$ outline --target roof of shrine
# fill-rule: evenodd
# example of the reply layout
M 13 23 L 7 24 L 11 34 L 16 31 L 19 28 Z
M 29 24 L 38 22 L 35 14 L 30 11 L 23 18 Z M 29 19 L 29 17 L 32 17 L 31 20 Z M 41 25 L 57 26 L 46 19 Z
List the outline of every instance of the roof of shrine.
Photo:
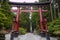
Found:
M 11 2 L 7 2 L 11 5 L 15 5 L 20 6 L 37 6 L 46 5 L 50 4 L 49 0 L 48 2 L 44 2 L 38 3 L 21 3 Z

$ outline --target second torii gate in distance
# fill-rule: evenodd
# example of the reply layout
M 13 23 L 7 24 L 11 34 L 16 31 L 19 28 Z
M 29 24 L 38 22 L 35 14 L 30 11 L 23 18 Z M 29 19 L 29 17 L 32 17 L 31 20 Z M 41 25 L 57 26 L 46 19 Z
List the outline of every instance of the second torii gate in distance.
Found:
M 42 13 L 44 12 L 48 12 L 48 10 L 43 10 L 42 7 L 47 5 L 51 3 L 50 2 L 40 3 L 18 3 L 10 2 L 8 3 L 12 6 L 10 7 L 17 7 L 17 10 L 10 10 L 13 11 L 17 12 L 13 22 L 12 29 L 13 33 L 15 29 L 16 32 L 18 32 L 19 28 L 19 17 L 21 12 L 39 12 L 39 16 L 40 18 L 38 19 L 40 20 L 39 24 L 40 22 L 39 26 L 40 24 L 39 28 L 41 32 L 39 33 L 43 34 L 44 30 L 43 24 L 43 20 Z M 23 10 L 19 9 L 23 6 L 27 6 L 28 8 L 28 5 L 30 9 L 28 10 Z M 47 32 L 48 29 L 46 21 L 46 18 L 44 18 L 44 22 L 46 23 L 45 28 L 46 26 L 46 31 L 45 29 L 47 35 L 48 31 Z M 33 6 L 36 6 L 40 9 L 36 10 L 31 9 L 31 6 L 33 9 Z

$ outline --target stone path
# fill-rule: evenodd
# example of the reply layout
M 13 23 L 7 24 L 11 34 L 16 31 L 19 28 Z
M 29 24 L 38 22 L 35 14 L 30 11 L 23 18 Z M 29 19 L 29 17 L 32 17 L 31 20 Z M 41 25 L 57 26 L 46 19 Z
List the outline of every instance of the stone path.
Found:
M 19 35 L 18 38 L 14 38 L 14 40 L 46 40 L 46 38 L 44 38 L 38 35 L 34 35 L 33 33 L 28 33 L 24 35 Z M 6 34 L 5 38 L 6 36 L 6 39 L 4 40 L 10 40 L 10 34 Z M 51 40 L 56 40 L 58 39 L 54 38 L 50 37 Z

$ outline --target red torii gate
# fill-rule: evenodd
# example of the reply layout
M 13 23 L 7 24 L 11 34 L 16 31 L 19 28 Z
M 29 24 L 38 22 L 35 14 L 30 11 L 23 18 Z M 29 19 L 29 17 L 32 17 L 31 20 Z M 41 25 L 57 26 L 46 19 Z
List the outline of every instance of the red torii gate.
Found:
M 48 33 L 48 29 L 47 22 L 46 18 L 43 18 L 42 15 L 43 12 L 48 12 L 48 10 L 44 10 L 40 7 L 39 6 L 39 10 L 21 10 L 20 7 L 17 7 L 17 10 L 10 10 L 16 12 L 17 12 L 15 17 L 13 21 L 12 30 L 12 32 L 16 31 L 17 33 L 19 30 L 19 17 L 21 12 L 39 12 L 39 17 L 40 17 L 39 21 L 40 19 L 39 23 L 40 27 L 39 25 L 39 29 L 41 32 L 40 31 L 41 36 L 44 36 L 44 32 L 46 34 L 47 40 L 50 40 Z M 45 30 L 44 28 L 45 26 Z M 44 26 L 43 27 L 43 25 L 44 25 Z
M 21 12 L 39 12 L 39 14 L 40 20 L 39 18 L 40 22 L 40 26 L 39 27 L 41 32 L 45 31 L 44 30 L 43 25 L 42 21 L 43 23 L 42 13 L 44 12 L 48 12 L 48 10 L 44 10 L 40 7 L 39 6 L 39 10 L 21 10 L 20 7 L 16 7 L 19 9 L 15 10 L 10 10 L 16 12 L 17 12 L 16 16 L 14 20 L 14 22 L 12 26 L 12 32 L 14 30 L 18 32 L 19 28 L 18 30 L 19 26 L 18 27 L 19 23 L 18 25 L 19 21 L 19 17 Z M 47 27 L 46 26 L 46 28 L 47 28 Z
M 16 32 L 18 32 L 19 28 L 19 17 L 21 12 L 39 12 L 39 17 L 40 17 L 39 21 L 40 19 L 39 26 L 40 24 L 39 28 L 41 32 L 42 35 L 44 31 L 46 32 L 47 40 L 50 40 L 48 36 L 48 31 L 47 22 L 46 18 L 43 18 L 42 15 L 43 12 L 47 12 L 49 10 L 44 10 L 43 11 L 42 6 L 46 6 L 46 5 L 50 4 L 50 2 L 40 3 L 19 3 L 9 2 L 9 4 L 13 7 L 17 7 L 17 10 L 10 10 L 13 11 L 17 12 L 15 17 L 13 21 L 12 30 L 13 33 L 15 29 Z M 28 6 L 33 7 L 34 6 L 38 6 L 40 8 L 37 10 L 22 10 L 19 8 L 23 6 Z M 44 28 L 45 25 L 45 30 Z M 43 25 L 44 23 L 44 27 Z M 13 35 L 13 34 L 12 33 L 12 35 Z M 12 40 L 12 37 L 11 38 Z

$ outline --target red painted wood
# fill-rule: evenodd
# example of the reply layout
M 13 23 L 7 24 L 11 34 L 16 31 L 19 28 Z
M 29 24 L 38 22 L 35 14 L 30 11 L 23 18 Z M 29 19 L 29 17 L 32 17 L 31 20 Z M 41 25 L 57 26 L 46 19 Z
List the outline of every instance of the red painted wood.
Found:
M 47 19 L 45 18 L 44 17 L 43 22 L 45 29 L 44 28 L 46 35 L 48 34 L 48 30 Z
M 14 17 L 12 27 L 12 32 L 16 31 L 16 17 Z
M 39 12 L 39 10 L 20 10 L 20 12 Z M 42 10 L 42 12 L 48 12 L 48 10 Z M 17 10 L 10 10 L 13 12 L 17 12 Z
M 20 11 L 20 7 L 18 7 L 16 17 L 16 23 L 17 21 L 16 26 L 16 31 L 20 30 L 19 29 L 19 21 Z
M 43 30 L 43 26 L 42 21 L 43 23 L 42 14 L 42 10 L 43 9 L 39 8 L 39 16 L 40 20 L 39 18 L 40 22 L 40 26 L 39 26 L 41 33 Z

